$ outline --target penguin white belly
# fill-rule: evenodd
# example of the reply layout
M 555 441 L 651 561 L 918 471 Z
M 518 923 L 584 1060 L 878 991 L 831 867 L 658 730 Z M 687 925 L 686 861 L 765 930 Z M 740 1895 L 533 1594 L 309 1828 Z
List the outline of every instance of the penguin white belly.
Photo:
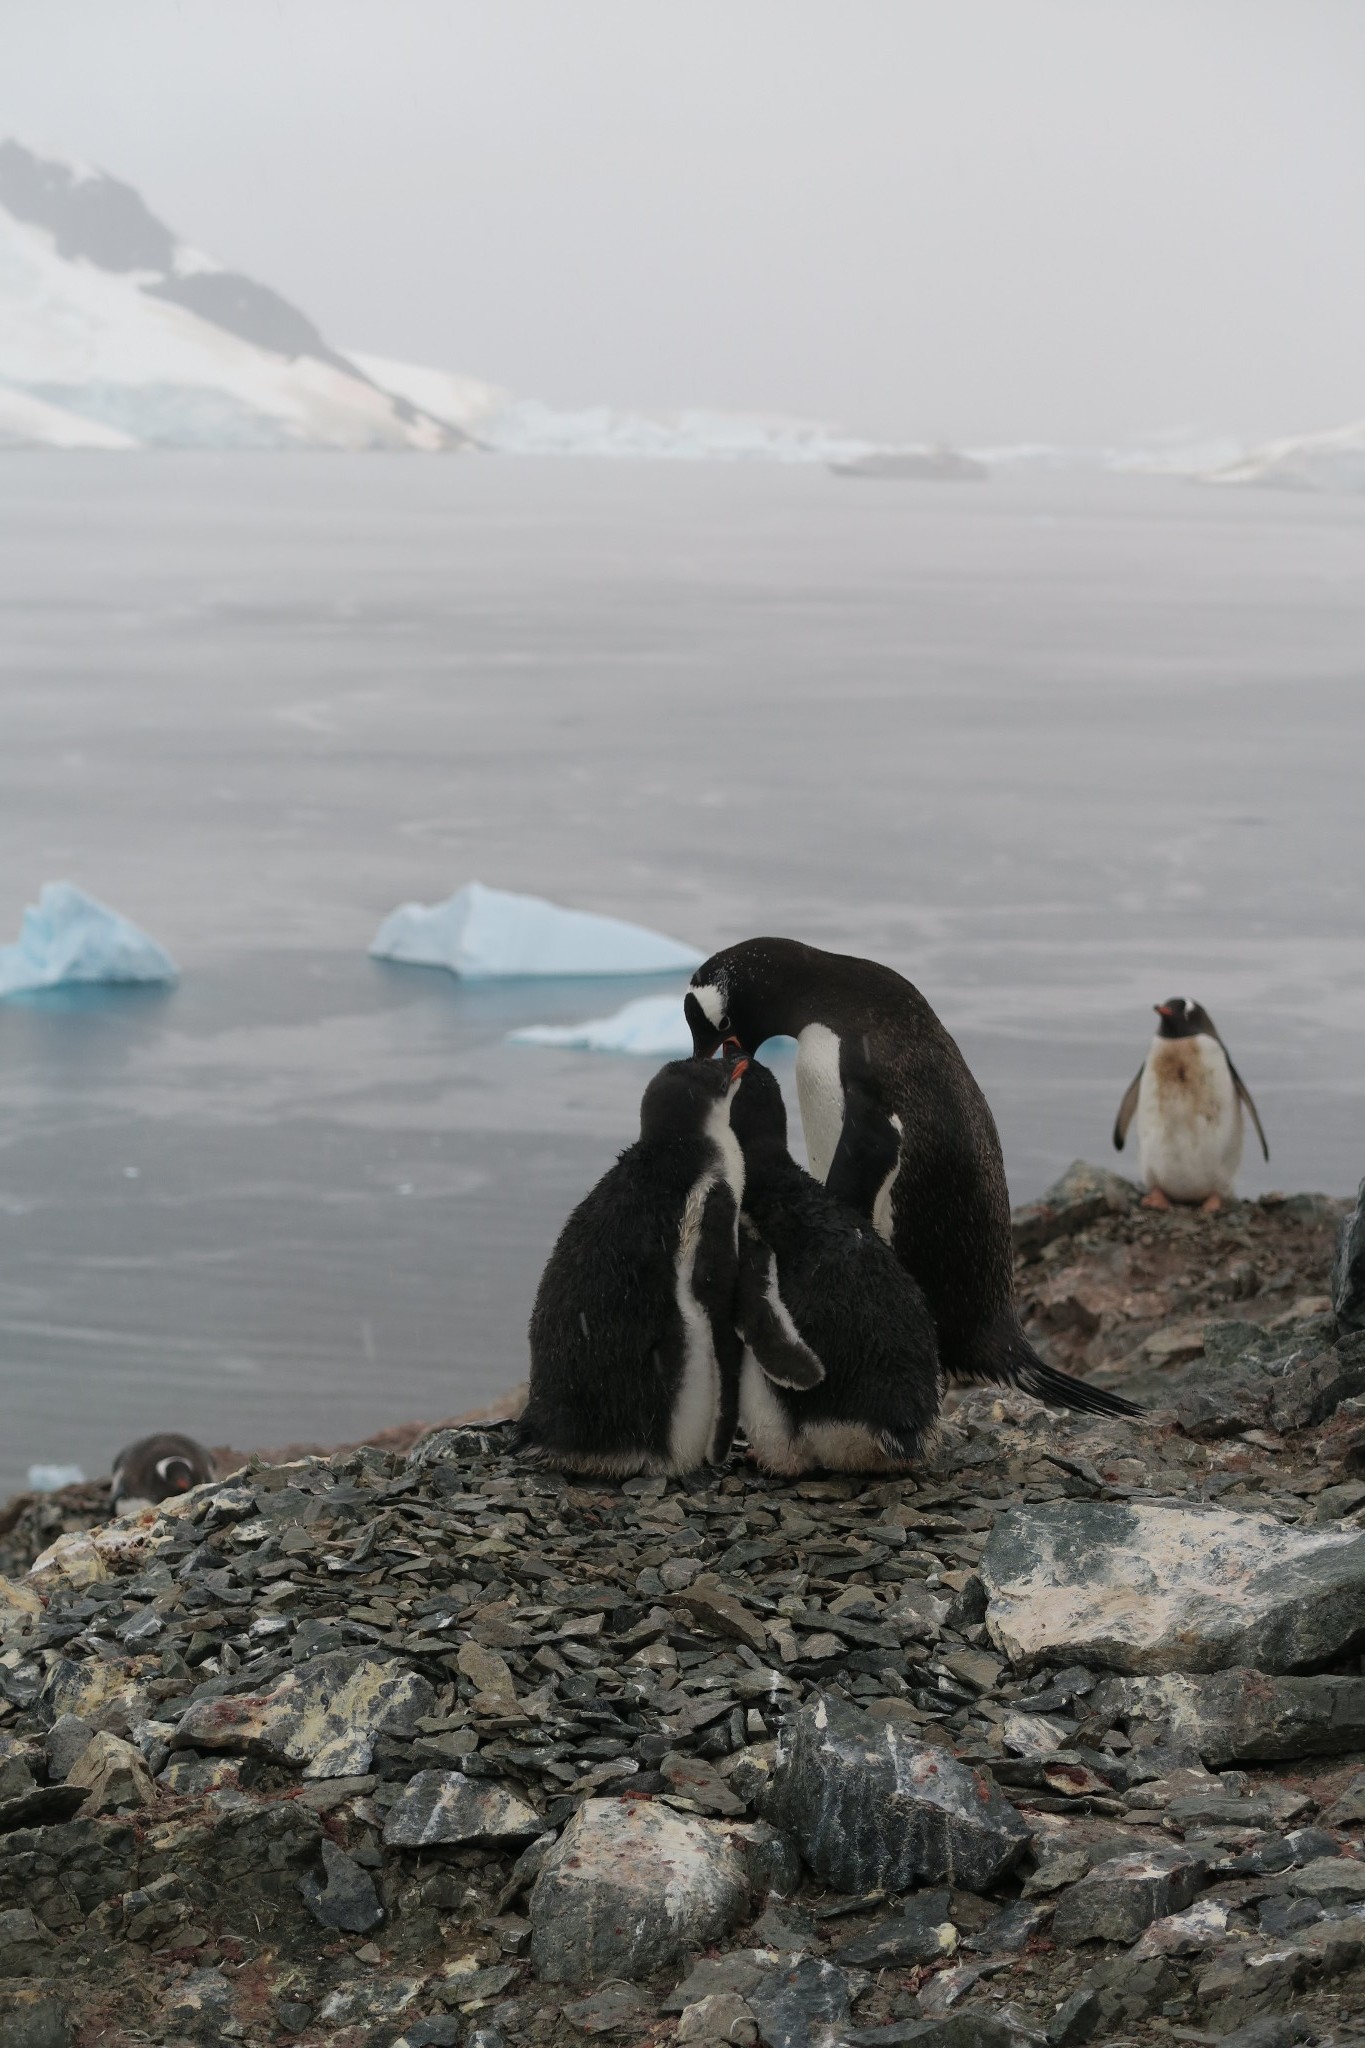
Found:
M 710 1115 L 707 1132 L 718 1154 L 713 1170 L 701 1176 L 689 1193 L 684 1210 L 676 1270 L 675 1296 L 684 1331 L 683 1371 L 670 1425 L 669 1442 L 671 1469 L 684 1472 L 703 1464 L 710 1453 L 720 1406 L 720 1373 L 709 1314 L 691 1289 L 699 1233 L 708 1196 L 719 1180 L 728 1181 L 735 1203 L 736 1247 L 744 1181 L 743 1152 L 729 1125 L 729 1103 L 722 1101 Z
M 1154 1039 L 1141 1078 L 1136 1115 L 1140 1169 L 1147 1185 L 1178 1201 L 1201 1201 L 1212 1195 L 1230 1195 L 1244 1146 L 1242 1110 L 1222 1046 L 1215 1038 L 1200 1034 L 1189 1038 Z
M 822 1182 L 827 1178 L 842 1130 L 845 1115 L 844 1094 L 840 1073 L 840 1038 L 830 1027 L 814 1022 L 800 1032 L 797 1039 L 796 1082 L 802 1126 L 812 1174 Z
M 765 1471 L 789 1475 L 801 1471 L 803 1462 L 797 1445 L 797 1436 L 786 1411 L 752 1352 L 746 1348 L 741 1369 L 739 1401 L 739 1419 L 754 1457 Z

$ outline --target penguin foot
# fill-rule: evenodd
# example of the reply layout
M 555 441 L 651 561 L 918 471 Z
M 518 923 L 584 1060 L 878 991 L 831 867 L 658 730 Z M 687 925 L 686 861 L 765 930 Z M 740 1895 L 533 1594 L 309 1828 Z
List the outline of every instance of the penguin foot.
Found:
M 1212 1193 L 1200 1205 L 1200 1213 L 1211 1214 L 1219 1212 L 1223 1205 L 1223 1198 L 1218 1193 Z
M 1159 1211 L 1169 1211 L 1173 1206 L 1169 1197 L 1159 1188 L 1153 1188 L 1142 1198 L 1140 1206 L 1144 1208 Z

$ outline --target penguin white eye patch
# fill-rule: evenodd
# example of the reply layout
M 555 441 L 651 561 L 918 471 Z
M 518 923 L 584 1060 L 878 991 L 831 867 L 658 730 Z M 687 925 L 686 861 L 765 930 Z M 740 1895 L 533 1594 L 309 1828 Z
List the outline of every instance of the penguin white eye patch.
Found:
M 717 1029 L 722 1028 L 725 1022 L 725 999 L 723 991 L 713 984 L 693 988 L 692 991 L 701 1009 L 713 1027 Z

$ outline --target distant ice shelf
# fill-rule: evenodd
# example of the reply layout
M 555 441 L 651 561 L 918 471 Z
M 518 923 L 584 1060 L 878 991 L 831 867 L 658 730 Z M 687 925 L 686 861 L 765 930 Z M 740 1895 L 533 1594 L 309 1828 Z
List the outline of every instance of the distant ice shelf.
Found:
M 575 1025 L 532 1025 L 508 1033 L 510 1043 L 592 1051 L 624 1053 L 667 1060 L 691 1056 L 691 1035 L 684 1016 L 682 992 L 667 995 L 647 996 L 633 1000 L 611 1015 L 590 1019 Z
M 55 882 L 43 885 L 38 904 L 25 907 L 19 941 L 0 947 L 0 997 L 76 983 L 175 983 L 179 969 L 164 949 L 130 922 L 71 883 Z
M 445 968 L 463 979 L 642 975 L 690 970 L 700 964 L 704 955 L 688 945 L 617 918 L 561 907 L 540 898 L 489 888 L 475 880 L 436 906 L 408 902 L 384 919 L 369 949 L 372 956 L 412 964 Z

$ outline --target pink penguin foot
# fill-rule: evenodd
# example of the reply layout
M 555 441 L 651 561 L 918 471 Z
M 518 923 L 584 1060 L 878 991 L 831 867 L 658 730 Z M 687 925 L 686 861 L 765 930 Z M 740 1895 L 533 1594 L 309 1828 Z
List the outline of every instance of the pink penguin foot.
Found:
M 1212 1193 L 1200 1205 L 1201 1213 L 1210 1214 L 1216 1213 L 1221 1210 L 1224 1202 L 1220 1194 Z
M 1160 1188 L 1153 1188 L 1142 1198 L 1141 1206 L 1148 1209 L 1160 1211 L 1170 1210 L 1172 1206 L 1170 1199 Z

